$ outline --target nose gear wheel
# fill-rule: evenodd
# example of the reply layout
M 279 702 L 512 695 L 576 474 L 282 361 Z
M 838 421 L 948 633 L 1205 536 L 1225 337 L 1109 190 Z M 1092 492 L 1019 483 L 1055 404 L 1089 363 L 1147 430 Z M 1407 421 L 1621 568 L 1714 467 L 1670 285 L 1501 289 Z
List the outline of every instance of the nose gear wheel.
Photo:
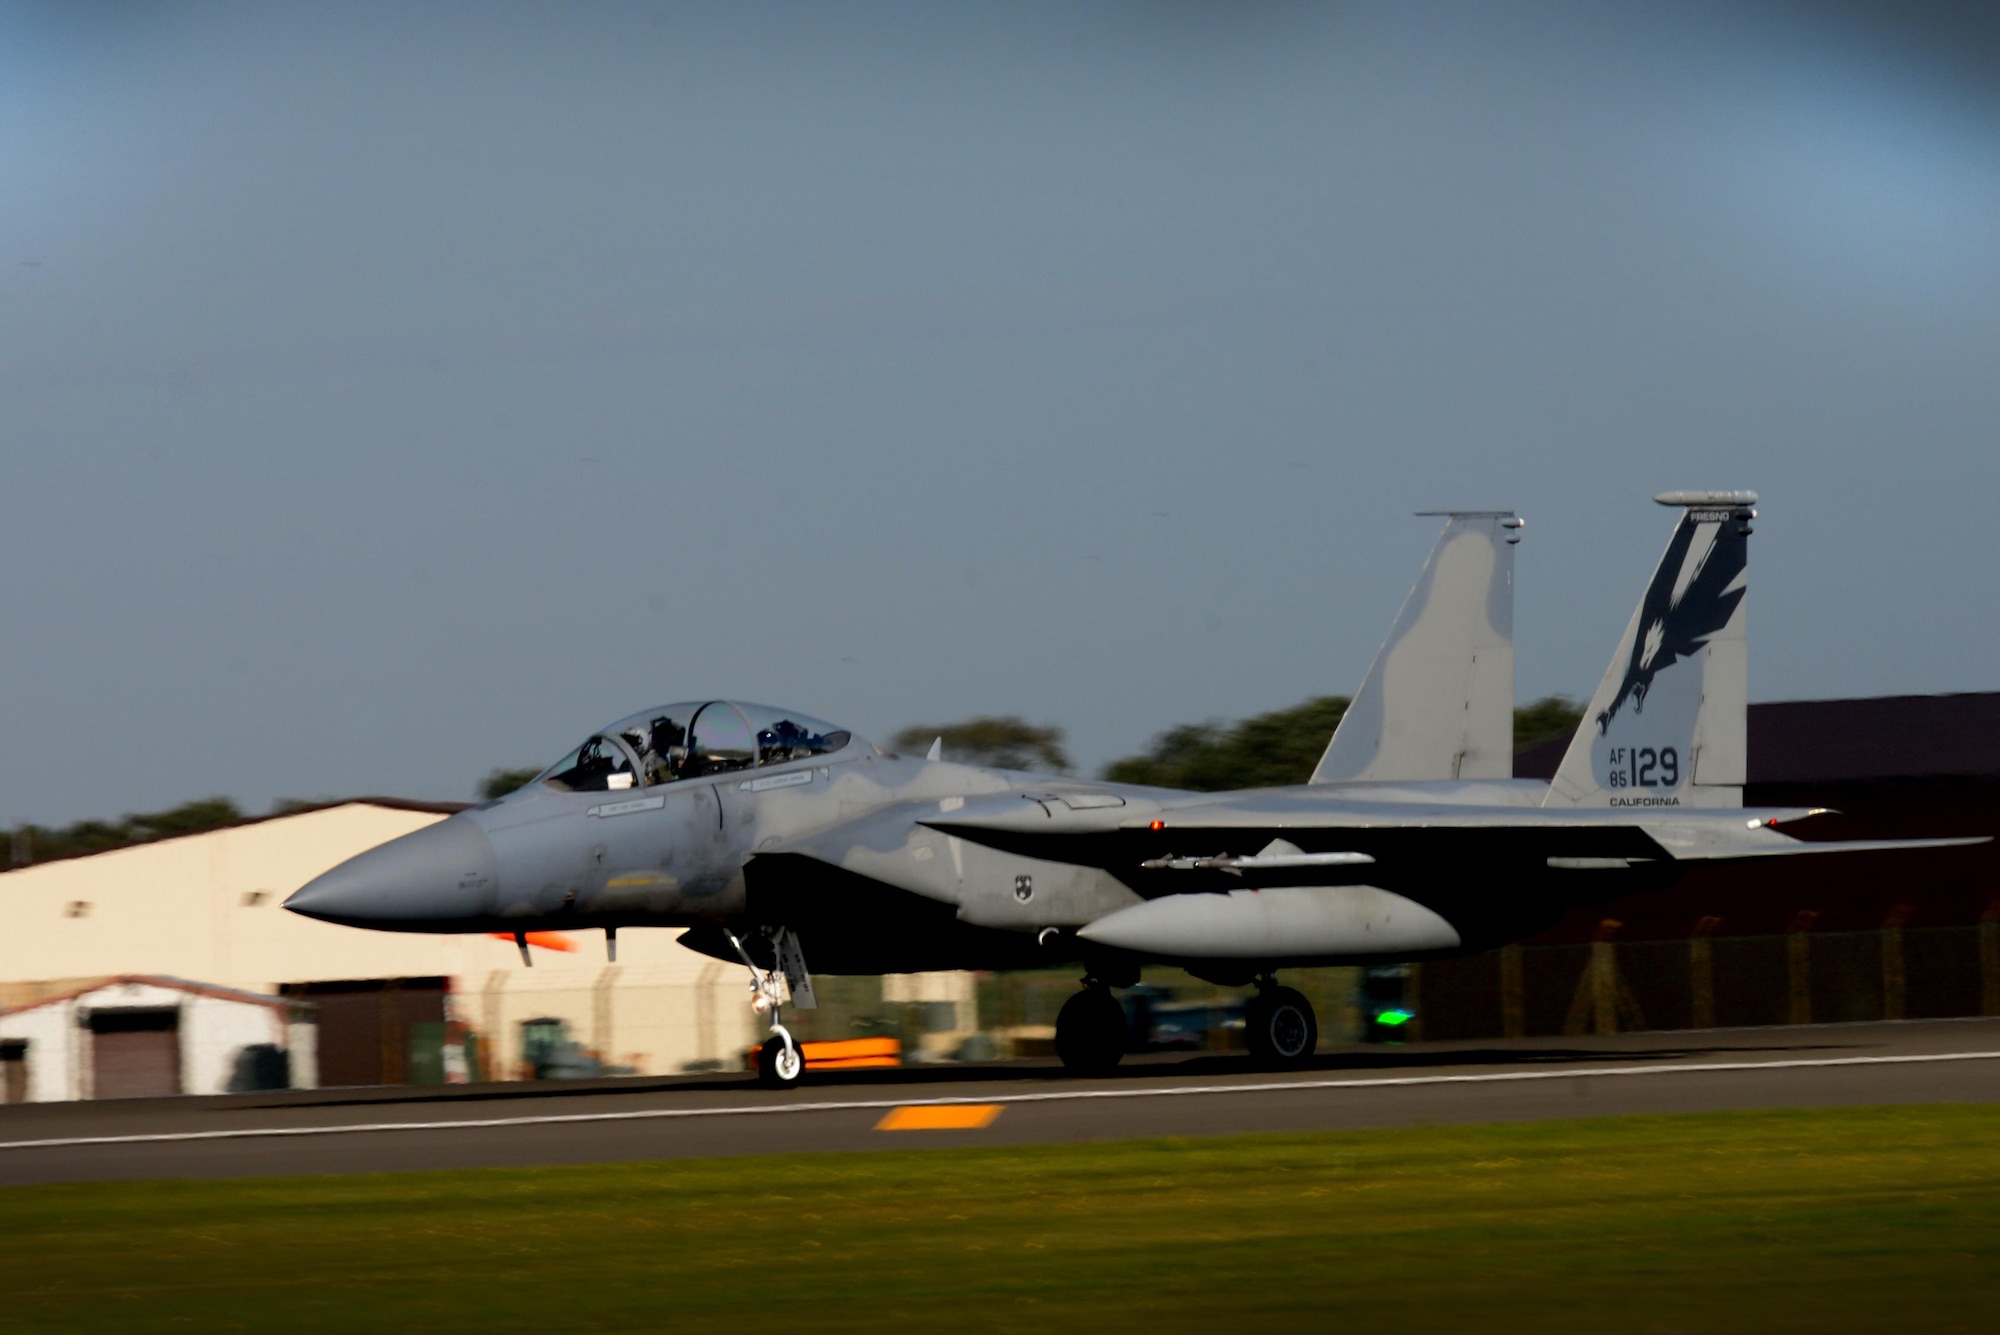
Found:
M 758 1071 L 759 1083 L 768 1088 L 793 1088 L 802 1079 L 806 1064 L 802 1051 L 792 1040 L 788 1032 L 784 1032 L 779 1036 L 773 1036 L 764 1043 L 759 1052 Z

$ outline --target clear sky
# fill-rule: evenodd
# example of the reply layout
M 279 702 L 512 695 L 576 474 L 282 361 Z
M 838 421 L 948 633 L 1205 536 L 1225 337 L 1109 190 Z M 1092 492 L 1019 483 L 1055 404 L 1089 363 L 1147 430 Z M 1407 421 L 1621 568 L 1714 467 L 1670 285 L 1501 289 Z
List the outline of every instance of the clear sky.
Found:
M 2000 52 L 1990 5 L 1715 4 L 500 5 L 166 5 L 65 0 L 0 8 L 0 824 L 118 814 L 204 795 L 467 797 L 488 768 L 546 762 L 600 723 L 657 702 L 715 693 L 790 705 L 880 738 L 909 723 L 1009 712 L 1064 726 L 1082 768 L 1137 750 L 1168 724 L 1261 711 L 1355 687 L 1436 532 L 1417 508 L 1519 507 L 1519 696 L 1591 691 L 1672 523 L 1647 497 L 1665 487 L 1752 487 L 1764 494 L 1751 593 L 1753 699 L 1999 688 Z

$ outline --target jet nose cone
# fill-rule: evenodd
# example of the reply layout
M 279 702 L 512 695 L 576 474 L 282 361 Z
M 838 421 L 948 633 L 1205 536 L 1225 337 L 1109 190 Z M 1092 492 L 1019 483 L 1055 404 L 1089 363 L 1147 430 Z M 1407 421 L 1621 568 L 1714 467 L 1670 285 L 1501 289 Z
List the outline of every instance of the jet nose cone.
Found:
M 496 860 L 490 841 L 476 823 L 461 815 L 400 837 L 348 860 L 305 885 L 284 902 L 287 909 L 316 919 L 348 925 L 397 930 L 450 930 L 490 910 L 497 873 Z

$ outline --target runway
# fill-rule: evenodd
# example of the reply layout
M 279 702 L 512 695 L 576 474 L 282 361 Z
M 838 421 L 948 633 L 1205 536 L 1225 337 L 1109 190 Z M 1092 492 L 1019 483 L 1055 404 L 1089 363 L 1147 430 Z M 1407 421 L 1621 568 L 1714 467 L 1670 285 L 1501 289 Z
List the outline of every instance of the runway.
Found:
M 420 1088 L 375 1088 L 0 1107 L 0 1186 L 66 1181 L 393 1171 L 964 1145 L 1010 1145 L 1765 1108 L 1939 1102 L 2000 1102 L 2000 1018 L 1427 1045 L 1329 1052 L 1305 1070 L 1275 1075 L 1236 1055 L 1136 1056 L 1111 1077 L 1078 1081 L 1046 1061 L 823 1073 L 793 1092 L 764 1091 L 742 1074 Z

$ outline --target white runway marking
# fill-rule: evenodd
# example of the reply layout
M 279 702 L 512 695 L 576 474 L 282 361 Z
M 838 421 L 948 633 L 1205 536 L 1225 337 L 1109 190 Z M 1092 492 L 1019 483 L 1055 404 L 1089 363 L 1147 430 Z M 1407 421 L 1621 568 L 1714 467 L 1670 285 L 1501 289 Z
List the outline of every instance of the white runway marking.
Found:
M 1916 1064 L 2000 1059 L 2000 1050 L 1952 1053 L 1519 1071 L 1470 1074 L 1304 1080 L 1232 1085 L 1193 1085 L 952 1096 L 929 1099 L 897 1098 L 803 1103 L 636 1110 L 598 1113 L 554 1114 L 501 1118 L 244 1128 L 206 1131 L 61 1138 L 0 1142 L 0 1150 L 6 1150 L 371 1133 L 487 1129 L 540 1125 L 850 1111 L 880 1111 L 902 1107 L 1011 1104 L 1210 1095 L 1228 1095 L 1508 1082 Z

